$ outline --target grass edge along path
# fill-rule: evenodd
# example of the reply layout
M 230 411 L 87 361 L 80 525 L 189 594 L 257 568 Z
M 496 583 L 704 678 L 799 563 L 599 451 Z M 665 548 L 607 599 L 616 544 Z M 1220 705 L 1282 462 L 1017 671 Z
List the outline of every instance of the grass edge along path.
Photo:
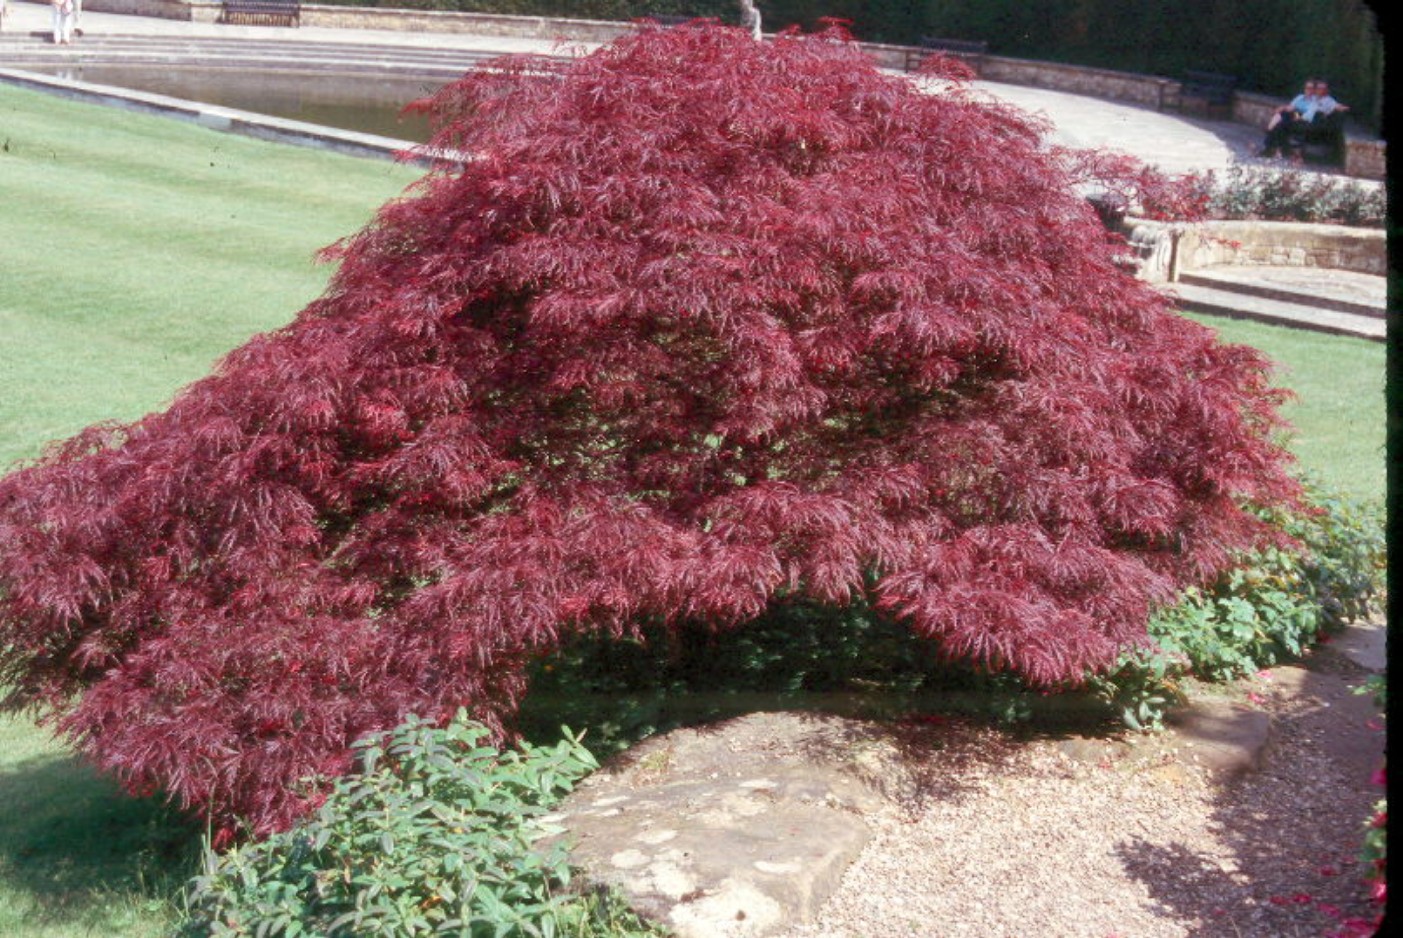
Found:
M 129 420 L 163 406 L 181 386 L 207 373 L 215 360 L 256 332 L 278 327 L 322 290 L 330 270 L 311 264 L 315 250 L 358 229 L 383 201 L 398 195 L 419 173 L 408 167 L 241 138 L 169 120 L 75 103 L 0 85 L 0 254 L 0 471 L 98 419 Z M 135 938 L 162 934 L 172 923 L 171 897 L 193 866 L 191 829 L 155 803 L 126 798 L 109 780 L 96 777 L 26 717 L 0 717 L 0 933 L 11 938 L 71 938 L 86 934 Z M 1201 316 L 1228 340 L 1257 346 L 1282 363 L 1280 380 L 1300 395 L 1286 412 L 1299 431 L 1294 445 L 1304 468 L 1359 497 L 1383 498 L 1383 347 L 1376 343 Z

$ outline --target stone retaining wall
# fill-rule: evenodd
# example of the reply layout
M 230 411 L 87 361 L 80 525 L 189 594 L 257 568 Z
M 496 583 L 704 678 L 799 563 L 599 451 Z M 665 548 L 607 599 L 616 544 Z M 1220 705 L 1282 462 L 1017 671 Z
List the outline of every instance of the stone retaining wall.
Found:
M 191 3 L 186 0 L 84 0 L 83 6 L 84 10 L 93 12 L 122 14 L 183 21 L 191 21 Z M 208 4 L 217 7 L 220 3 Z
M 491 36 L 505 36 L 552 40 L 561 39 L 577 42 L 608 42 L 631 31 L 632 27 L 626 24 L 588 20 L 527 16 L 333 6 L 302 4 L 301 21 L 303 26 L 358 29 L 373 29 L 430 33 L 469 33 Z
M 982 79 L 1010 84 L 1034 87 L 1162 109 L 1171 95 L 1177 94 L 1179 83 L 1167 78 L 1056 63 L 989 56 L 982 61 L 979 73 Z
M 1314 267 L 1377 275 L 1387 274 L 1387 239 L 1383 229 L 1365 229 L 1334 225 L 1291 222 L 1245 221 L 1211 221 L 1188 226 L 1128 217 L 1122 226 L 1138 263 L 1138 277 L 1154 282 L 1175 281 L 1185 271 L 1227 265 L 1289 267 Z

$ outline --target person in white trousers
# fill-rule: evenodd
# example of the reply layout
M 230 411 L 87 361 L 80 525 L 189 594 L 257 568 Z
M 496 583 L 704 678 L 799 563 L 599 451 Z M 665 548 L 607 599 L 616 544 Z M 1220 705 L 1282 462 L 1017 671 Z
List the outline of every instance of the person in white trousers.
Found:
M 71 44 L 75 18 L 74 9 L 75 0 L 51 0 L 53 29 L 53 40 L 55 44 Z

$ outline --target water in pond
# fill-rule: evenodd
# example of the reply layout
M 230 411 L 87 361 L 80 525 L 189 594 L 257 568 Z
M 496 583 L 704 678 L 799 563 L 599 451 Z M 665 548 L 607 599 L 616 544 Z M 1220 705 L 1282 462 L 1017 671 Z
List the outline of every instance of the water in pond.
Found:
M 400 116 L 403 105 L 438 90 L 439 81 L 392 76 L 250 71 L 243 69 L 175 66 L 83 65 L 31 69 L 67 79 L 108 85 L 327 126 L 418 142 L 428 139 L 428 123 L 418 115 Z

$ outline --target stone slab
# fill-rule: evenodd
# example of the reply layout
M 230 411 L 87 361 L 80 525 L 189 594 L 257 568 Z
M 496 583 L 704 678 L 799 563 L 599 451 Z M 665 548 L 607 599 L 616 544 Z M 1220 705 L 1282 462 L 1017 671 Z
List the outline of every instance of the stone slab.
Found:
M 1204 768 L 1219 781 L 1227 781 L 1260 768 L 1263 753 L 1271 737 L 1271 718 L 1266 712 L 1240 704 L 1218 700 L 1201 700 L 1171 714 L 1168 720 L 1168 730 L 1177 740 L 1181 760 Z
M 680 730 L 647 740 L 587 780 L 562 804 L 560 822 L 572 844 L 572 859 L 589 882 L 618 888 L 638 913 L 671 929 L 680 938 L 738 938 L 771 934 L 813 920 L 821 904 L 872 835 L 864 816 L 884 806 L 888 800 L 864 777 L 874 764 L 873 751 L 884 745 L 877 730 L 870 737 L 861 722 L 805 713 L 757 713 L 715 725 Z

